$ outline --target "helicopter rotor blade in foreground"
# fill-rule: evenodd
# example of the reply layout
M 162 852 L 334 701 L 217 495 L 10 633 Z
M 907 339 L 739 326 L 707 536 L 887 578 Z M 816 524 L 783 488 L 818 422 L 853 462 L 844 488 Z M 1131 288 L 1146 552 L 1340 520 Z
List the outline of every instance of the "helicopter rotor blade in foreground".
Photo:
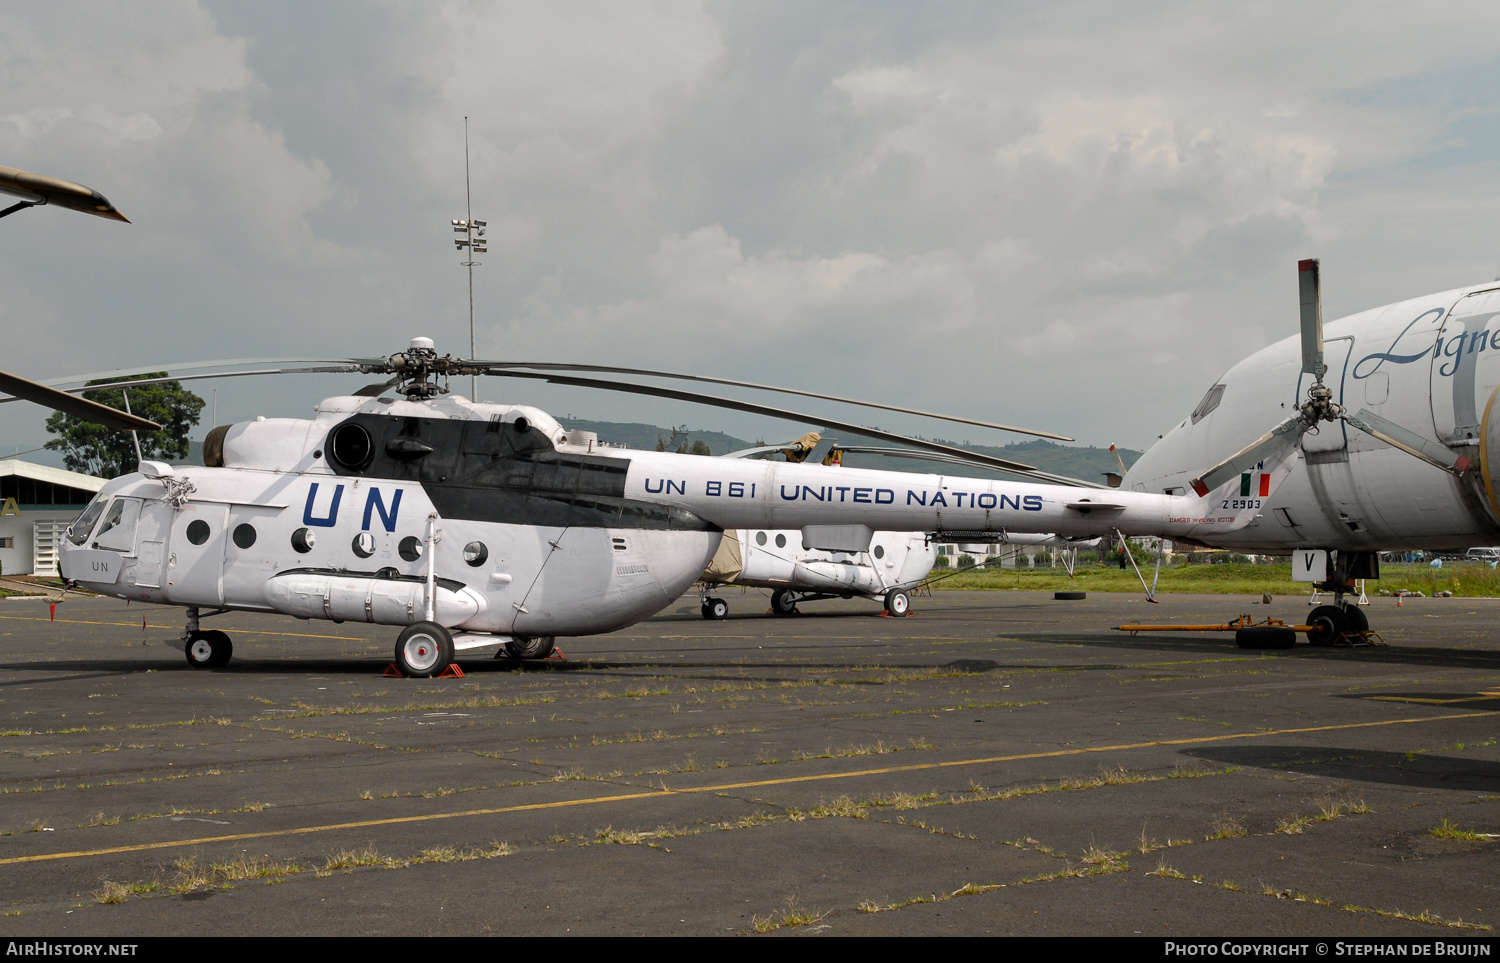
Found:
M 159 431 L 161 426 L 146 419 L 4 372 L 0 372 L 0 389 L 9 392 L 17 398 L 35 403 L 111 429 Z
M 19 198 L 19 202 L 0 211 L 0 218 L 34 206 L 57 206 L 108 219 L 129 222 L 105 197 L 95 190 L 71 181 L 0 165 L 0 194 Z

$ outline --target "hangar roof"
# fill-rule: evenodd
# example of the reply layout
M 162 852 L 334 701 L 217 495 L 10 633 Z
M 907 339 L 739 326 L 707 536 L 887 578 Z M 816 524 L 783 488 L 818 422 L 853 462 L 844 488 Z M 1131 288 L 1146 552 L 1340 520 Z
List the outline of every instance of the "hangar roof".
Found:
M 16 476 L 97 493 L 106 483 L 105 479 L 48 466 L 41 465 L 14 458 L 0 460 L 0 476 Z

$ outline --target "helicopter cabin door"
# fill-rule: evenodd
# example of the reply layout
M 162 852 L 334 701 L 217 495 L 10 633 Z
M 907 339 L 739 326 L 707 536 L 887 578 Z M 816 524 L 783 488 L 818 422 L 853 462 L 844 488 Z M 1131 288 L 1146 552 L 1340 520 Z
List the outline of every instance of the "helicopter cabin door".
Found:
M 160 500 L 148 499 L 143 502 L 137 524 L 135 582 L 140 587 L 158 588 L 162 585 L 166 559 L 165 550 L 175 510 L 173 506 Z
M 170 600 L 174 603 L 200 605 L 217 605 L 223 602 L 223 576 L 228 508 L 225 504 L 200 501 L 190 501 L 174 514 L 166 566 Z

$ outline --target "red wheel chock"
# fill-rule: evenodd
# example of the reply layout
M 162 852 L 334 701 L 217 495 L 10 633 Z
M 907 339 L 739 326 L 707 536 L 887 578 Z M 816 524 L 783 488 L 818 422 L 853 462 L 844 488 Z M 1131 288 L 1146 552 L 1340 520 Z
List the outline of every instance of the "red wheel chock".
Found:
M 559 648 L 554 646 L 553 650 L 547 657 L 545 661 L 562 660 L 566 660 L 566 654 Z
M 465 674 L 457 663 L 450 663 L 444 670 L 432 678 L 466 678 Z M 385 678 L 400 678 L 404 677 L 394 662 L 389 664 L 382 674 Z

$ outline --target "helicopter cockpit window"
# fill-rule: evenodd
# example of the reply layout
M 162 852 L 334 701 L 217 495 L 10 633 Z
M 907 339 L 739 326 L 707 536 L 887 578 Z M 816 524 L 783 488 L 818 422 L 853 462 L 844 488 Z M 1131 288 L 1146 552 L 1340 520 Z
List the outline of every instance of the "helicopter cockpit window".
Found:
M 140 511 L 141 498 L 123 497 L 115 500 L 110 507 L 94 538 L 96 548 L 124 552 L 133 550 L 135 533 Z
M 75 545 L 84 545 L 91 530 L 103 512 L 108 500 L 105 496 L 96 496 L 80 516 L 70 527 L 68 531 L 68 539 Z
M 1196 424 L 1218 407 L 1222 399 L 1226 386 L 1221 383 L 1212 386 L 1191 414 L 1191 423 Z

